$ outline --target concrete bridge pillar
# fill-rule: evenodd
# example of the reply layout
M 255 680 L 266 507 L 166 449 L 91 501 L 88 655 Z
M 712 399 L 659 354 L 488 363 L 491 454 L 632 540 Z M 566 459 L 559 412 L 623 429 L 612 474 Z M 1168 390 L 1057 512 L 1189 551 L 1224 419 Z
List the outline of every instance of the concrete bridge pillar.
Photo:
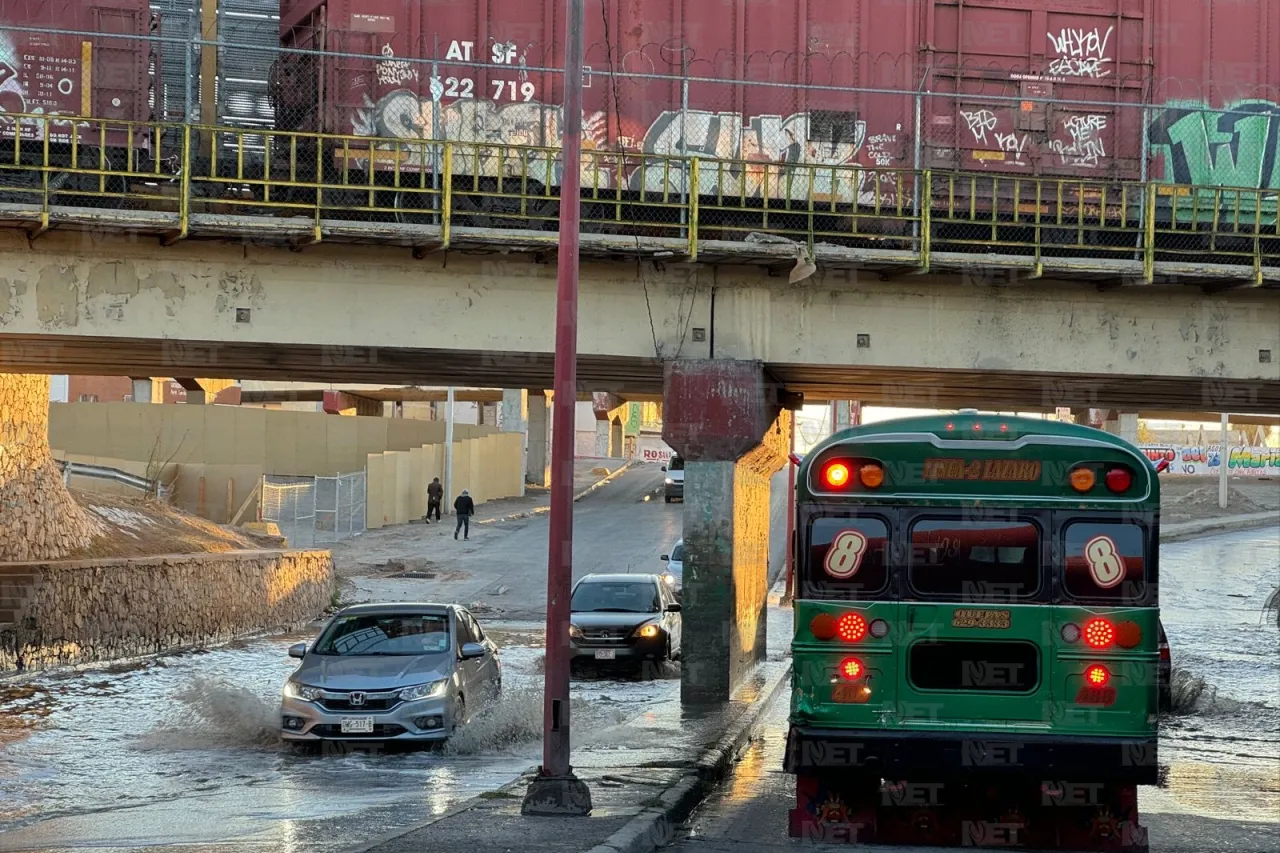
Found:
M 546 392 L 536 391 L 528 394 L 528 421 L 526 463 L 526 483 L 541 487 L 550 487 L 549 455 L 551 432 L 550 408 Z
M 529 393 L 523 389 L 504 389 L 503 398 L 498 411 L 497 420 L 499 429 L 505 432 L 515 432 L 522 434 L 522 453 L 521 470 L 528 472 L 529 435 L 528 420 Z M 525 482 L 521 482 L 521 495 L 523 496 Z
M 132 401 L 136 403 L 141 403 L 150 404 L 154 402 L 160 402 L 154 399 L 154 393 L 155 383 L 153 379 L 149 377 L 131 377 L 132 389 Z
M 620 416 L 615 415 L 610 423 L 608 456 L 612 458 L 622 458 L 624 454 L 624 425 Z
M 793 413 L 782 411 L 777 388 L 769 382 L 758 362 L 703 360 L 667 363 L 665 378 L 663 438 L 685 461 L 683 538 L 686 550 L 683 592 L 682 701 L 693 705 L 726 702 L 765 654 L 770 528 L 770 479 L 786 462 Z

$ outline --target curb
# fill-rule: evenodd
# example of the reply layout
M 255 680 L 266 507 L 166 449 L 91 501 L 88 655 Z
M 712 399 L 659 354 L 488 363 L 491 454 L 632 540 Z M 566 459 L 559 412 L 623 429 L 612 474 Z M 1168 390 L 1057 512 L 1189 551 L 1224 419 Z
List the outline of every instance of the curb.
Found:
M 627 461 L 617 469 L 590 486 L 576 493 L 572 499 L 576 502 L 600 488 L 606 485 L 629 469 L 633 465 L 633 461 Z
M 761 720 L 788 682 L 792 668 L 788 664 L 771 685 L 766 684 L 762 699 L 744 713 L 715 745 L 704 753 L 692 770 L 663 792 L 658 799 L 662 805 L 644 809 L 603 842 L 590 849 L 587 853 L 649 853 L 672 842 L 675 835 L 675 827 L 687 817 L 705 797 L 712 785 L 725 777 L 741 752 L 751 740 Z
M 520 519 L 548 513 L 550 509 L 549 505 L 545 505 L 504 515 L 477 521 L 476 524 L 491 524 Z M 633 462 L 629 461 L 602 479 L 574 494 L 573 501 L 577 502 L 591 493 L 607 484 L 627 470 L 632 466 Z
M 1229 518 L 1218 521 L 1207 521 L 1195 528 L 1166 534 L 1162 531 L 1160 538 L 1161 544 L 1183 541 L 1226 532 L 1253 529 L 1275 525 L 1280 523 L 1280 513 L 1269 516 L 1242 520 Z

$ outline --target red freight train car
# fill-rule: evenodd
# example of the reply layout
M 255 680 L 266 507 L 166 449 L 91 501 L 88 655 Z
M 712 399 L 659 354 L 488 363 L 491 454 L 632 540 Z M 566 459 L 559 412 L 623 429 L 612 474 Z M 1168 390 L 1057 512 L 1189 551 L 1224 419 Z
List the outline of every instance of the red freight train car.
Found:
M 116 36 L 148 36 L 152 18 L 148 0 L 0 0 L 0 139 L 13 140 L 19 133 L 24 140 L 42 138 L 45 121 L 14 119 L 12 114 L 84 116 L 108 119 L 146 121 L 150 116 L 149 83 L 150 44 L 143 40 Z M 70 141 L 71 122 L 49 123 L 49 134 L 52 142 Z M 81 131 L 81 141 L 91 145 L 100 140 L 97 134 L 86 129 Z M 62 35 L 57 30 L 100 34 L 96 36 Z M 108 144 L 121 144 L 125 137 L 122 131 L 118 140 L 113 136 Z
M 1272 0 L 865 0 L 804 0 L 794 3 L 597 0 L 588 4 L 585 147 L 784 163 L 857 164 L 883 169 L 921 167 L 950 170 L 1078 176 L 1102 180 L 1158 179 L 1249 187 L 1280 186 L 1276 141 L 1280 126 L 1280 4 Z M 282 127 L 379 137 L 557 145 L 561 75 L 549 70 L 563 63 L 561 3 L 545 0 L 281 0 L 281 34 L 284 45 L 371 57 L 288 58 L 277 91 L 277 123 Z M 629 175 L 603 176 L 631 189 L 658 188 L 663 178 L 638 167 Z M 769 190 L 747 168 L 739 178 L 746 192 Z M 852 188 L 832 186 L 829 193 L 846 199 Z

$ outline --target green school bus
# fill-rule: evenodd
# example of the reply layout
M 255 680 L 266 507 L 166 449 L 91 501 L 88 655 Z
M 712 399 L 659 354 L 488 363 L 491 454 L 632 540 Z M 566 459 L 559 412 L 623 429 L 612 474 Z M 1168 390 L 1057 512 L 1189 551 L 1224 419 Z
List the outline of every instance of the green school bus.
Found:
M 830 841 L 1146 851 L 1145 832 L 1138 822 L 1136 786 L 1157 782 L 1159 628 L 1158 589 L 1159 491 L 1157 472 L 1137 447 L 1095 428 L 1024 418 L 987 416 L 968 411 L 956 415 L 905 419 L 848 429 L 820 444 L 800 463 L 797 480 L 792 694 L 785 770 L 797 776 L 797 801 L 790 815 L 790 835 Z

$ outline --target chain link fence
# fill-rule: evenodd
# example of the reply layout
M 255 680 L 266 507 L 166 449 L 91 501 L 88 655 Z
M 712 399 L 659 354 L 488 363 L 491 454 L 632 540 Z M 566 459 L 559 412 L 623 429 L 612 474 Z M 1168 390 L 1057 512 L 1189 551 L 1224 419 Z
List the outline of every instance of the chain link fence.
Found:
M 362 471 L 333 477 L 265 475 L 263 479 L 261 505 L 262 520 L 275 523 L 292 548 L 305 548 L 341 541 L 365 532 L 366 514 L 366 473 Z

